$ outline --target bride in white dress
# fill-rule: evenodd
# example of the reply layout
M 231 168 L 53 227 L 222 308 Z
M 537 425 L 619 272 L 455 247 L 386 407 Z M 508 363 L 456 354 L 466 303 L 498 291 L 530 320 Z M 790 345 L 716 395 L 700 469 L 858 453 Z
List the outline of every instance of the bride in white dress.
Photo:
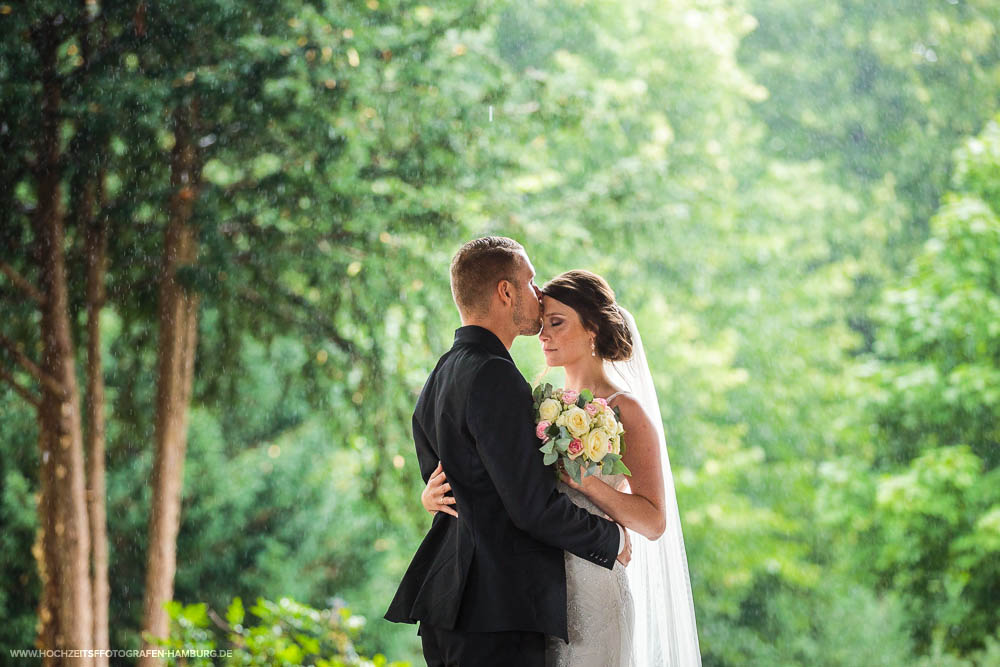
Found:
M 632 475 L 600 475 L 584 478 L 579 486 L 564 474 L 558 486 L 577 506 L 610 518 L 632 532 L 633 558 L 626 571 L 617 561 L 611 571 L 566 552 L 568 644 L 553 636 L 547 639 L 546 664 L 551 667 L 687 667 L 701 665 L 697 633 L 681 527 L 656 395 L 633 316 L 616 304 L 613 291 L 601 277 L 586 271 L 571 271 L 554 278 L 542 288 L 543 322 L 539 337 L 548 366 L 565 368 L 567 390 L 588 389 L 620 411 L 626 445 L 623 461 Z M 435 471 L 421 497 L 427 510 L 455 513 L 443 471 Z

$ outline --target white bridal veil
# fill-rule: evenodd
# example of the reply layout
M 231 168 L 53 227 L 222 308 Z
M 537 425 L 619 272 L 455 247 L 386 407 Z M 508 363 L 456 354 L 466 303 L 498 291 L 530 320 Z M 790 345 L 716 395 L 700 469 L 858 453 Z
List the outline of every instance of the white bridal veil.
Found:
M 658 541 L 651 541 L 632 532 L 633 558 L 626 569 L 635 606 L 635 621 L 633 645 L 633 664 L 643 667 L 689 667 L 702 665 L 685 548 L 676 496 L 656 393 L 636 322 L 629 311 L 619 308 L 631 332 L 633 347 L 632 359 L 622 362 L 605 362 L 609 378 L 617 382 L 640 403 L 654 424 L 659 439 L 666 505 L 666 530 Z

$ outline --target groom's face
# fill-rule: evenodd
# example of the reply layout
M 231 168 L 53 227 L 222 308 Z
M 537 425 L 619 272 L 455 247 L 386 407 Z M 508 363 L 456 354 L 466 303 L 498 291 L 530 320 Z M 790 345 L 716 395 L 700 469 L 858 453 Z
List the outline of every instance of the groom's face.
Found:
M 534 281 L 535 271 L 526 254 L 521 253 L 522 260 L 519 264 L 516 277 L 516 292 L 513 311 L 514 323 L 518 330 L 519 335 L 532 336 L 537 334 L 541 328 L 541 308 L 540 303 L 541 293 Z

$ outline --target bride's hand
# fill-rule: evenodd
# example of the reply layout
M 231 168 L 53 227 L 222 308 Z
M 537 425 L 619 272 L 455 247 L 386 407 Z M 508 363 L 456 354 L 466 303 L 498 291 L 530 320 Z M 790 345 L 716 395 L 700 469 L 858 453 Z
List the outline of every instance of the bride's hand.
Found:
M 593 483 L 597 480 L 592 476 L 582 476 L 580 485 L 576 483 L 565 470 L 560 461 L 560 468 L 559 468 L 561 480 L 569 487 L 585 494 L 586 495 L 591 488 Z
M 458 517 L 457 508 L 452 507 L 456 502 L 455 498 L 446 494 L 452 489 L 447 480 L 440 461 L 431 475 L 425 488 L 421 494 L 421 501 L 424 508 L 432 514 L 440 511 Z

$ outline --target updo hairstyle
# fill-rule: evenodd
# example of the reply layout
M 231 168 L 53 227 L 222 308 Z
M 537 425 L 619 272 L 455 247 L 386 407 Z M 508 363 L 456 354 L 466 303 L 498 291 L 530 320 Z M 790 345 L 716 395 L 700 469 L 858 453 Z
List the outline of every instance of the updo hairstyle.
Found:
M 541 289 L 542 293 L 574 309 L 580 317 L 584 328 L 595 333 L 595 353 L 603 359 L 610 361 L 624 361 L 631 358 L 633 349 L 632 337 L 624 317 L 616 303 L 614 291 L 603 278 L 591 272 L 582 270 L 574 270 L 563 273 L 546 283 Z

